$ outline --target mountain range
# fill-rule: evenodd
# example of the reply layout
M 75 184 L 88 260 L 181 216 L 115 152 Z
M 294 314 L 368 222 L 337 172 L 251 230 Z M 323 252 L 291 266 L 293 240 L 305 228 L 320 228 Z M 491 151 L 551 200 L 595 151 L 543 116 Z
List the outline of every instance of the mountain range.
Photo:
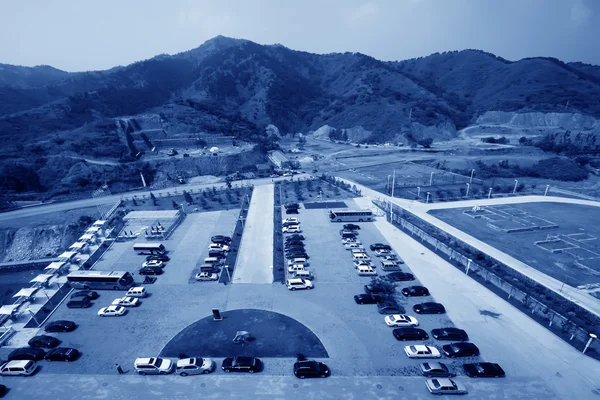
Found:
M 152 114 L 159 115 L 173 131 L 227 134 L 249 140 L 263 134 L 267 125 L 273 124 L 283 133 L 309 132 L 327 125 L 341 130 L 361 126 L 369 134 L 364 141 L 379 142 L 407 138 L 416 140 L 425 136 L 448 139 L 488 110 L 554 112 L 567 110 L 600 117 L 600 67 L 579 63 L 566 63 L 550 58 L 531 58 L 512 62 L 479 50 L 454 51 L 397 62 L 384 62 L 360 53 L 339 53 L 319 55 L 292 50 L 280 45 L 260 45 L 249 41 L 218 36 L 189 51 L 173 55 L 163 55 L 110 70 L 69 73 L 48 66 L 26 67 L 0 64 L 0 136 L 12 143 L 30 143 L 55 135 L 68 136 L 70 132 L 85 132 L 92 140 L 95 134 L 110 134 L 119 130 L 115 118 Z

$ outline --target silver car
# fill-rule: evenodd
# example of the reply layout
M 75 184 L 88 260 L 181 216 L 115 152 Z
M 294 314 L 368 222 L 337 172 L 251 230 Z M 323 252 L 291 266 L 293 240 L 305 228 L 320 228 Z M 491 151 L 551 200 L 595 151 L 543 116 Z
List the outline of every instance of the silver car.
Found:
M 432 394 L 440 395 L 445 394 L 454 394 L 458 395 L 467 394 L 468 392 L 465 386 L 459 382 L 446 378 L 436 378 L 432 379 L 427 379 L 426 382 L 427 387 Z
M 215 362 L 208 358 L 202 358 L 197 357 L 193 358 L 189 358 L 181 359 L 177 361 L 177 368 L 176 373 L 182 376 L 194 375 L 205 374 L 209 373 L 215 370 Z

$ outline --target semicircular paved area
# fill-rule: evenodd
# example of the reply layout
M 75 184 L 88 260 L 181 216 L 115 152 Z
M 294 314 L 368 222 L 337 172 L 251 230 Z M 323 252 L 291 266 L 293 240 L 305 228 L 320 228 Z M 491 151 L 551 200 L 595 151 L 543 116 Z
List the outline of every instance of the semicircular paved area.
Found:
M 180 331 L 163 349 L 160 354 L 161 357 L 189 357 L 193 356 L 210 357 L 227 357 L 238 355 L 261 357 L 296 357 L 299 352 L 308 357 L 327 358 L 328 354 L 320 339 L 307 327 L 296 320 L 285 315 L 269 311 L 254 309 L 241 309 L 222 312 L 223 321 L 214 321 L 212 315 L 197 321 Z M 238 331 L 247 331 L 250 335 L 250 340 L 240 344 L 233 343 L 233 339 Z

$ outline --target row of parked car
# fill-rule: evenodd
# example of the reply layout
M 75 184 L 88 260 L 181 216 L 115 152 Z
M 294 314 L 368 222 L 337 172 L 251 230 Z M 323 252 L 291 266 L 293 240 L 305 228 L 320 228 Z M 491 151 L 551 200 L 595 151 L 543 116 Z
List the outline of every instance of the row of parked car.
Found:
M 228 254 L 231 249 L 231 237 L 222 235 L 211 236 L 211 242 L 208 247 L 208 257 L 204 259 L 204 263 L 200 267 L 200 271 L 195 275 L 195 279 L 199 281 L 215 281 L 219 279 L 220 267 L 225 265 L 225 262 Z
M 288 261 L 288 272 L 291 277 L 285 281 L 288 289 L 294 291 L 300 289 L 313 289 L 312 274 L 308 268 L 309 264 L 308 260 L 309 256 L 306 251 L 304 242 L 305 238 L 301 235 L 300 222 L 297 218 L 285 218 L 282 223 L 284 233 L 289 233 L 296 232 L 285 238 L 284 248 L 285 252 L 285 256 Z M 291 226 L 293 230 L 288 230 Z

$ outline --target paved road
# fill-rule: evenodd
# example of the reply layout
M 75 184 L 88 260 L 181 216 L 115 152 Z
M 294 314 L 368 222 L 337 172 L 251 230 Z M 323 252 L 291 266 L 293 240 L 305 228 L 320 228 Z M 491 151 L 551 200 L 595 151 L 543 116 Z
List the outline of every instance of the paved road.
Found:
M 507 254 L 444 222 L 428 213 L 431 209 L 454 208 L 466 208 L 476 206 L 529 203 L 536 202 L 544 202 L 585 205 L 595 207 L 600 207 L 600 202 L 580 199 L 546 196 L 523 196 L 502 198 L 482 199 L 430 204 L 425 204 L 417 201 L 394 198 L 373 190 L 350 180 L 342 179 L 347 182 L 355 185 L 361 190 L 362 194 L 370 198 L 391 201 L 444 231 L 454 236 L 532 279 L 600 317 L 600 301 L 583 291 L 568 285 L 537 270 Z
M 273 279 L 272 267 L 273 263 L 273 235 L 274 201 L 274 184 L 256 186 L 253 193 L 244 227 L 244 233 L 241 241 L 232 283 L 272 284 Z

